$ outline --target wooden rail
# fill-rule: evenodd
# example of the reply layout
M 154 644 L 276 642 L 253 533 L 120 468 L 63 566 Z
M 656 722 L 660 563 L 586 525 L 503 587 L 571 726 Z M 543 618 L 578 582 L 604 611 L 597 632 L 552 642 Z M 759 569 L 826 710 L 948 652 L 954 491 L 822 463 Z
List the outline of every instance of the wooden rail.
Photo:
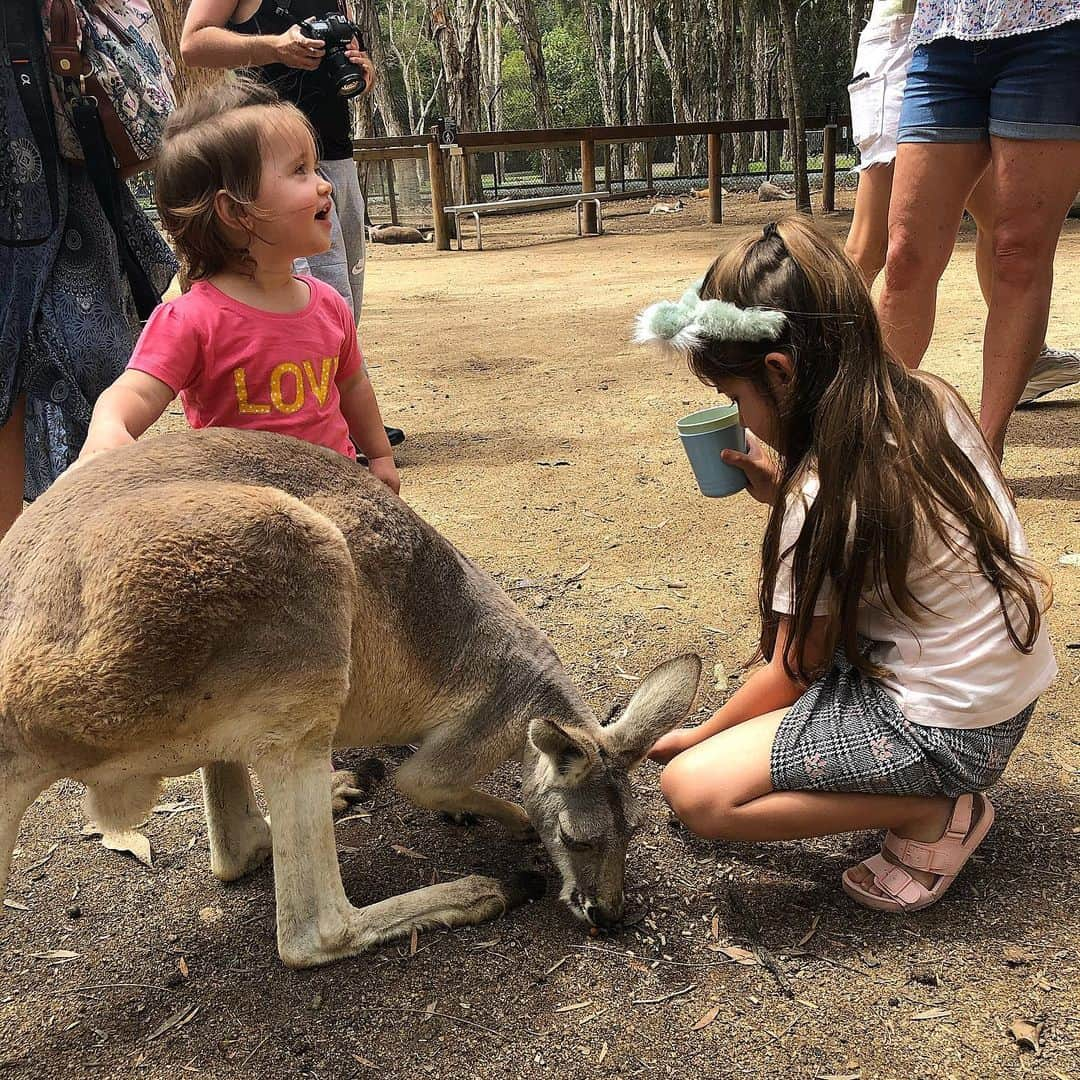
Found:
M 448 204 L 447 154 L 460 157 L 463 175 L 469 154 L 508 152 L 564 146 L 578 146 L 581 157 L 581 191 L 595 190 L 596 147 L 683 136 L 707 136 L 708 148 L 709 222 L 719 224 L 722 220 L 722 135 L 789 131 L 790 123 L 784 117 L 704 122 L 560 128 L 491 132 L 458 132 L 455 141 L 447 147 L 439 143 L 437 133 L 353 140 L 354 159 L 358 162 L 428 159 L 436 249 L 450 250 L 450 227 L 445 208 Z M 849 118 L 806 117 L 805 130 L 823 130 L 822 209 L 827 212 L 835 209 L 835 174 L 838 124 L 849 125 Z M 596 207 L 585 207 L 585 231 L 594 235 L 597 230 Z

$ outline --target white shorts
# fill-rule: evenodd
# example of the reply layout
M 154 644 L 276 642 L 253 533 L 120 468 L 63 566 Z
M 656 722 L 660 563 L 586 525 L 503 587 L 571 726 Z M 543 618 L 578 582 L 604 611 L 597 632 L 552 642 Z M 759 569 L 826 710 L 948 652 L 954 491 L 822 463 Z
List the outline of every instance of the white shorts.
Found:
M 897 151 L 897 134 L 908 69 L 912 58 L 912 47 L 910 43 L 911 15 L 899 15 L 881 22 L 870 24 L 863 30 L 859 40 L 853 79 L 848 88 L 852 121 L 852 136 L 860 152 L 859 172 L 874 165 L 893 163 Z

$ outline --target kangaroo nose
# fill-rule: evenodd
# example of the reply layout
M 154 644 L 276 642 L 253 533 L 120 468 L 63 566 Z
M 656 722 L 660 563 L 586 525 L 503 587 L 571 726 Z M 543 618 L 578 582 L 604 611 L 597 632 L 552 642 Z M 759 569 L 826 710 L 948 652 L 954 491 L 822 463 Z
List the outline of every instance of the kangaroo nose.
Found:
M 623 905 L 621 901 L 617 906 L 609 907 L 598 903 L 586 905 L 586 913 L 590 921 L 600 929 L 610 929 L 616 926 L 621 922 L 623 914 Z

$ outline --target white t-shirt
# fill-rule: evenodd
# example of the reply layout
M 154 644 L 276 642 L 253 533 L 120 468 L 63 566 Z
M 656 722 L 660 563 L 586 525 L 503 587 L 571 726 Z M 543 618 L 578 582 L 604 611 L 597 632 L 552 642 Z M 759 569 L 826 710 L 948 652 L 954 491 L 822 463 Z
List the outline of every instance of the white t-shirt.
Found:
M 911 36 L 912 46 L 947 37 L 970 41 L 998 39 L 1047 29 L 1080 18 L 1080 0 L 918 0 Z
M 1030 655 L 1017 650 L 1009 639 L 996 591 L 974 562 L 961 559 L 929 529 L 926 549 L 913 551 L 908 582 L 914 596 L 931 611 L 912 623 L 902 614 L 886 609 L 876 595 L 865 593 L 857 614 L 857 632 L 875 643 L 870 659 L 888 670 L 881 683 L 909 721 L 931 727 L 978 728 L 991 726 L 1017 715 L 1053 682 L 1058 670 L 1043 620 L 1037 641 Z M 1028 555 L 1028 544 L 1011 501 L 992 464 L 983 439 L 971 420 L 950 401 L 944 408 L 949 433 L 978 470 L 1007 525 L 1010 547 L 1015 554 Z M 780 615 L 794 611 L 792 545 L 798 540 L 809 506 L 820 490 L 817 475 L 810 476 L 785 513 L 780 540 L 781 562 L 777 573 L 772 608 Z M 832 585 L 827 581 L 815 603 L 814 615 L 828 615 Z M 960 548 L 972 551 L 966 532 L 953 519 Z M 1015 612 L 1012 625 L 1022 634 L 1025 626 L 1023 610 Z

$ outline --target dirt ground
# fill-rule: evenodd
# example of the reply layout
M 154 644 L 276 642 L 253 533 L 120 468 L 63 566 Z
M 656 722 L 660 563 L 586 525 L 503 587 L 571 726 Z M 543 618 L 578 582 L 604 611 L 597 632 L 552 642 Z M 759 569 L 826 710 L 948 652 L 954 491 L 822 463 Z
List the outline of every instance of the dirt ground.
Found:
M 51 788 L 25 816 L 0 929 L 0 1076 L 153 1078 L 536 1077 L 972 1078 L 1080 1076 L 1080 626 L 1080 569 L 1058 563 L 1080 543 L 1080 397 L 1075 387 L 1014 418 L 1005 465 L 1036 555 L 1055 570 L 1058 599 L 1049 619 L 1062 670 L 997 791 L 1000 824 L 942 904 L 916 917 L 889 918 L 854 907 L 838 886 L 841 869 L 873 850 L 871 835 L 757 847 L 700 843 L 670 825 L 652 764 L 641 768 L 638 787 L 651 813 L 628 858 L 629 906 L 643 918 L 614 936 L 590 939 L 550 897 L 482 928 L 438 933 L 312 972 L 287 972 L 275 954 L 271 869 L 227 888 L 211 879 L 196 777 L 170 782 L 144 831 L 155 850 L 152 869 L 82 838 L 77 784 Z M 754 587 L 764 510 L 747 498 L 701 499 L 674 434 L 674 419 L 711 398 L 684 370 L 627 344 L 633 313 L 698 276 L 721 246 L 777 209 L 732 198 L 727 226 L 708 228 L 700 203 L 676 217 L 646 216 L 641 203 L 612 207 L 604 238 L 577 240 L 571 211 L 485 222 L 488 251 L 439 254 L 429 248 L 375 249 L 369 264 L 363 336 L 386 419 L 409 432 L 400 454 L 404 498 L 495 576 L 550 635 L 590 703 L 601 713 L 658 660 L 691 649 L 707 660 L 700 717 L 724 700 L 711 672 L 718 662 L 733 688 L 754 636 Z M 359 904 L 464 872 L 550 866 L 539 852 L 510 843 L 492 823 L 458 830 L 408 806 L 383 782 L 364 809 L 340 816 L 337 829 L 346 891 Z M 929 365 L 976 403 L 982 314 L 972 267 L 972 236 L 965 231 L 944 282 Z M 1080 223 L 1068 222 L 1060 248 L 1050 342 L 1080 346 Z M 512 793 L 516 769 L 506 766 L 491 787 Z M 840 235 L 850 220 L 845 212 L 823 220 Z M 377 751 L 389 765 L 405 751 Z

